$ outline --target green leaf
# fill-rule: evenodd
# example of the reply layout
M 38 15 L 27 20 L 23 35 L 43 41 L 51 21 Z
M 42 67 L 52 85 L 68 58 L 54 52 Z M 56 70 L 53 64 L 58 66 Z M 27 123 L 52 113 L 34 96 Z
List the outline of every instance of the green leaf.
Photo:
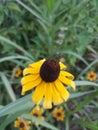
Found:
M 57 10 L 61 3 L 61 1 L 57 0 L 46 0 L 46 2 L 48 9 L 49 14 L 53 16 L 53 13 Z
M 74 124 L 80 124 L 80 125 L 90 129 L 91 130 L 98 130 L 98 126 L 95 124 L 91 122 L 88 122 L 85 120 L 80 119 L 82 120 L 76 120 L 75 119 Z
M 65 124 L 66 126 L 66 130 L 69 130 L 70 124 L 70 120 L 69 116 L 66 116 Z
M 18 112 L 22 110 L 26 110 L 31 109 L 34 105 L 31 100 L 31 94 L 30 94 L 26 96 L 17 100 L 14 102 L 7 105 L 0 109 L 0 117 L 10 114 L 12 114 L 16 112 Z
M 19 0 L 16 0 L 17 3 L 22 6 L 32 14 L 42 21 L 46 23 L 46 21 L 34 10 L 29 7 Z
M 15 101 L 16 99 L 16 97 L 11 85 L 9 81 L 6 76 L 2 73 L 0 71 L 0 75 L 3 82 L 8 93 L 12 101 Z
M 68 51 L 62 51 L 64 50 L 60 51 L 60 53 L 72 55 L 79 59 L 80 60 L 87 65 L 88 65 L 88 62 L 82 57 L 78 54 L 74 52 Z
M 26 55 L 32 59 L 34 57 L 32 56 L 25 50 L 20 46 L 14 42 L 13 42 L 6 38 L 2 36 L 0 36 L 0 40 L 4 42 L 4 44 L 8 44 L 18 49 L 24 53 Z
M 81 92 L 71 93 L 70 97 L 69 98 L 71 99 L 83 96 L 89 94 L 94 93 L 96 91 L 94 90 L 90 91 Z
M 83 107 L 87 105 L 91 100 L 97 96 L 98 96 L 98 91 L 95 91 L 94 93 L 90 95 L 86 98 L 85 98 L 83 102 L 79 103 L 78 107 L 77 105 L 76 108 L 70 113 L 73 114 L 78 111 Z
M 0 109 L 3 108 L 3 105 L 0 105 Z
M 19 59 L 31 61 L 31 59 L 27 58 L 29 57 L 18 55 L 14 56 L 9 56 L 1 58 L 0 57 L 0 62 L 11 61 L 14 59 Z
M 3 22 L 4 18 L 4 14 L 0 12 L 1 13 L 0 18 L 0 26 Z
M 13 3 L 10 2 L 7 6 L 8 8 L 9 9 L 13 11 L 17 11 L 16 12 L 21 14 L 22 12 L 22 11 L 17 4 Z
M 93 82 L 87 81 L 78 81 L 76 80 L 75 82 L 76 86 L 91 86 L 98 87 L 98 84 Z
M 98 62 L 98 59 L 95 60 L 84 69 L 78 76 L 78 79 L 80 77 L 88 71 L 92 66 Z
M 32 120 L 32 121 L 37 123 L 43 126 L 52 130 L 59 130 L 59 129 L 44 121 L 40 120 L 37 118 L 29 114 L 24 114 L 23 116 L 25 119 Z

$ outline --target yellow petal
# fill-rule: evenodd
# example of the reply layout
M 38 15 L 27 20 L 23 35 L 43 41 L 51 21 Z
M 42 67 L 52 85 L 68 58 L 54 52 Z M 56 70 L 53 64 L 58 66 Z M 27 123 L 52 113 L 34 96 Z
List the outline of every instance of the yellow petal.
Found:
M 54 105 L 57 105 L 63 102 L 63 100 L 61 96 L 55 86 L 54 83 L 51 83 L 52 89 L 52 96 Z
M 49 109 L 52 108 L 52 87 L 51 89 L 52 85 L 51 87 L 50 83 L 47 83 L 46 88 L 44 100 L 43 106 L 45 109 Z
M 64 86 L 59 80 L 57 80 L 54 82 L 57 89 L 60 94 L 65 101 L 67 101 L 69 97 L 69 93 Z
M 14 123 L 14 127 L 19 127 L 20 123 L 21 122 L 15 121 Z
M 38 115 L 38 119 L 43 120 L 44 120 L 44 117 L 40 115 L 39 117 Z
M 66 69 L 68 67 L 61 62 L 59 62 L 60 67 L 60 71 L 62 69 Z
M 32 96 L 32 98 L 33 102 L 37 104 L 38 105 L 41 101 L 45 93 L 46 88 L 46 84 L 43 80 L 36 88 Z
M 45 59 L 41 60 L 37 62 L 35 62 L 31 64 L 28 65 L 33 68 L 33 67 L 38 68 L 42 67 L 41 66 L 45 61 Z
M 23 74 L 24 76 L 28 74 L 38 74 L 40 70 L 40 68 L 33 68 L 29 67 L 23 70 Z
M 16 127 L 20 127 L 19 126 L 22 121 L 23 120 L 19 117 L 14 123 L 15 128 Z
M 29 83 L 27 82 L 32 82 L 37 79 L 41 77 L 37 74 L 34 75 L 30 75 L 24 76 L 21 80 L 21 84 L 23 85 Z
M 69 78 L 69 79 L 73 80 L 74 78 L 74 77 L 71 73 L 64 71 L 60 71 L 61 75 L 62 75 Z
M 74 91 L 76 89 L 74 81 L 71 80 L 65 77 L 60 74 L 58 78 L 59 78 L 60 81 L 66 85 L 68 85 L 72 87 Z
M 22 88 L 22 94 L 23 94 L 27 91 L 31 90 L 32 89 L 38 85 L 40 84 L 41 80 L 41 78 L 38 78 L 32 82 L 28 82 L 28 83 L 23 85 Z

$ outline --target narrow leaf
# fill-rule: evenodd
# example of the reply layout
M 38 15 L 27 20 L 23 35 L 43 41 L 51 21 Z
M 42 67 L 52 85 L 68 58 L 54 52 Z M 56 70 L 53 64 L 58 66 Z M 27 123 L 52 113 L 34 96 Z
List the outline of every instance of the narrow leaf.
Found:
M 16 97 L 11 85 L 6 76 L 2 73 L 0 73 L 1 78 L 3 82 L 8 93 L 12 101 L 15 101 L 16 99 Z
M 87 81 L 75 81 L 76 86 L 93 86 L 98 87 L 98 84 L 93 82 Z
M 23 117 L 29 120 L 33 120 L 31 121 L 36 122 L 41 125 L 52 130 L 60 130 L 50 124 L 44 121 L 40 120 L 37 118 L 29 114 L 24 114 Z
M 28 109 L 33 107 L 34 105 L 31 101 L 30 103 L 31 99 L 31 94 L 28 95 L 19 99 L 14 102 L 7 105 L 0 109 L 0 117 L 4 116 L 5 115 L 9 114 L 22 110 Z
M 91 130 L 98 130 L 98 126 L 97 126 L 93 123 L 88 122 L 81 119 L 82 120 L 76 120 L 75 119 L 74 124 L 80 124 L 82 126 L 89 128 Z
M 0 40 L 4 42 L 5 45 L 5 43 L 10 45 L 18 49 L 24 53 L 26 55 L 32 59 L 33 56 L 32 56 L 25 50 L 20 46 L 18 45 L 14 42 L 13 42 L 6 38 L 2 36 L 0 36 Z
M 98 91 L 95 92 L 91 95 L 84 99 L 84 101 L 78 104 L 80 105 L 76 106 L 75 110 L 71 112 L 73 113 L 70 114 L 73 114 L 78 111 L 83 107 L 87 105 L 90 101 L 98 95 Z
M 28 57 L 23 57 L 25 56 L 16 55 L 18 56 L 9 56 L 1 58 L 0 57 L 0 62 L 10 61 L 14 59 L 21 59 L 31 61 Z

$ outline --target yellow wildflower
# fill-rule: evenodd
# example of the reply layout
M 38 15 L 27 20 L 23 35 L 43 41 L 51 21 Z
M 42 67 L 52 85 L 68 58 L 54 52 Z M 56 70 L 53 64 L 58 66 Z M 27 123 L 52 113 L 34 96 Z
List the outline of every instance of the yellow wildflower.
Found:
M 23 74 L 24 76 L 21 81 L 22 85 L 22 94 L 25 94 L 25 92 L 34 88 L 35 88 L 35 90 L 33 94 L 32 93 L 32 97 L 33 103 L 34 101 L 38 106 L 44 97 L 43 106 L 43 107 L 47 109 L 52 108 L 52 102 L 55 106 L 56 105 L 68 100 L 69 96 L 69 93 L 65 87 L 64 84 L 67 86 L 71 86 L 75 91 L 75 85 L 73 81 L 72 81 L 74 78 L 74 76 L 68 72 L 67 72 L 63 70 L 67 67 L 62 63 L 57 61 L 58 60 L 52 59 L 50 59 L 46 60 L 44 59 L 37 62 L 30 64 L 29 64 L 28 68 L 24 69 Z

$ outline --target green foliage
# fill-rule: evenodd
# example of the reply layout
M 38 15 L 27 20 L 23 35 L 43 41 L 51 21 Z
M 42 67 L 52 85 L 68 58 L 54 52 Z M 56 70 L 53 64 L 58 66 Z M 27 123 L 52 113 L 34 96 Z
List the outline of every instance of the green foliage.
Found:
M 61 129 L 72 130 L 76 129 L 91 130 L 97 130 L 98 128 L 98 93 L 98 45 L 98 1 L 96 0 L 61 0 L 22 0 L 5 0 L 0 2 L 0 96 L 0 130 L 14 130 L 13 122 L 17 119 L 17 117 L 21 116 L 29 120 L 35 121 L 41 125 L 32 127 L 35 130 L 41 130 L 45 128 L 46 130 L 51 129 L 56 130 Z M 45 115 L 45 121 L 41 121 L 35 117 L 31 117 L 29 113 L 34 106 L 34 105 L 31 101 L 31 94 L 26 95 L 28 96 L 21 97 L 21 86 L 20 81 L 22 76 L 21 74 L 18 78 L 14 77 L 14 72 L 13 68 L 21 67 L 22 71 L 30 63 L 45 58 L 47 59 L 52 57 L 62 61 L 68 66 L 68 70 L 72 72 L 75 76 L 75 82 L 77 87 L 76 92 L 71 92 L 70 88 L 68 87 L 71 93 L 70 97 L 67 103 L 62 104 L 65 110 L 65 118 L 63 122 L 59 122 L 55 120 L 52 116 L 52 110 L 46 110 Z M 95 82 L 88 81 L 87 82 L 86 73 L 92 70 L 96 71 L 97 78 Z

